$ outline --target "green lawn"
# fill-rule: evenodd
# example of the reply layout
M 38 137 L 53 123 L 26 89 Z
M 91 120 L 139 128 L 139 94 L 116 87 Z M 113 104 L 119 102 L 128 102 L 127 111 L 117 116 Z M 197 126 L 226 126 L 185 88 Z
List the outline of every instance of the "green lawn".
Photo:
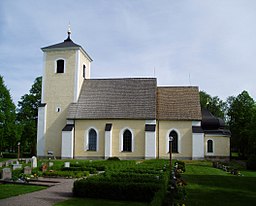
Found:
M 187 193 L 187 199 L 185 203 L 187 205 L 195 206 L 196 205 L 205 205 L 209 206 L 213 205 L 215 206 L 222 205 L 229 206 L 252 205 L 256 205 L 256 172 L 246 171 L 241 171 L 243 176 L 234 176 L 227 173 L 219 169 L 213 168 L 210 162 L 203 161 L 201 162 L 192 162 L 186 162 L 186 172 L 182 175 L 184 179 L 187 183 L 186 189 Z
M 19 195 L 36 191 L 41 190 L 46 188 L 48 187 L 40 186 L 25 185 L 9 184 L 0 184 L 0 199 L 9 198 L 7 197 L 15 196 Z
M 147 203 L 133 202 L 120 201 L 106 200 L 101 199 L 79 198 L 71 198 L 73 199 L 66 200 L 66 201 L 55 204 L 54 206 L 90 206 L 147 206 Z

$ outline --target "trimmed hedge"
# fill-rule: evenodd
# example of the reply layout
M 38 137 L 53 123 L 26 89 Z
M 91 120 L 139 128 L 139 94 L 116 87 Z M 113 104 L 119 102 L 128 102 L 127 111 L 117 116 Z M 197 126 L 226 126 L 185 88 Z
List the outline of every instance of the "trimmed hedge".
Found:
M 161 186 L 159 184 L 153 183 L 145 183 L 123 182 L 118 182 L 102 181 L 98 181 L 92 178 L 86 178 L 88 179 L 79 180 L 75 181 L 73 189 L 73 192 L 74 196 L 78 197 L 99 198 L 108 199 L 132 201 L 141 201 L 150 202 L 153 198 L 155 193 L 159 190 Z
M 87 176 L 89 176 L 89 172 L 87 171 L 45 171 L 47 172 L 43 172 L 43 176 L 52 177 L 62 177 L 75 178 L 79 178 Z

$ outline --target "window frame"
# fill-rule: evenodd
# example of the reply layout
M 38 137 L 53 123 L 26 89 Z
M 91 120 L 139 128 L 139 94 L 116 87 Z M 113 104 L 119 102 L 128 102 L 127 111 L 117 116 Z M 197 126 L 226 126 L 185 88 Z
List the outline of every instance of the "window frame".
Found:
M 134 152 L 134 133 L 132 129 L 127 127 L 126 127 L 121 130 L 120 131 L 120 135 L 119 139 L 120 149 L 119 147 L 120 151 L 121 152 L 125 152 L 129 153 Z M 124 151 L 124 135 L 125 131 L 127 131 L 128 130 L 131 134 L 131 151 Z
M 214 143 L 213 139 L 207 139 L 206 144 L 207 154 L 214 154 Z M 209 142 L 211 142 L 211 147 L 209 151 L 209 148 Z
M 169 154 L 169 136 L 171 132 L 176 132 L 177 136 L 177 152 L 175 151 L 174 153 L 173 148 L 173 143 L 172 146 L 172 153 L 177 154 L 181 153 L 181 144 L 180 139 L 181 141 L 181 135 L 178 129 L 174 128 L 172 128 L 168 130 L 166 134 L 166 153 Z
M 58 74 L 64 74 L 66 69 L 66 60 L 63 58 L 59 58 L 55 60 L 55 73 Z M 63 61 L 63 72 L 58 72 L 58 63 L 59 61 Z
M 85 133 L 85 139 L 84 143 L 85 141 L 84 150 L 87 151 L 98 152 L 99 148 L 99 135 L 98 130 L 94 127 L 90 127 Z M 90 147 L 90 131 L 91 131 L 94 130 L 96 134 L 96 150 L 91 150 Z

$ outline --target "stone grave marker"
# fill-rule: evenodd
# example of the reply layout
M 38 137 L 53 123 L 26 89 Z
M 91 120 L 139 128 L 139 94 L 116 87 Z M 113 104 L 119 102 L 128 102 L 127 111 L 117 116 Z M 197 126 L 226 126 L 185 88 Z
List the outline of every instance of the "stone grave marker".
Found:
M 12 173 L 10 168 L 6 168 L 2 169 L 2 179 L 5 180 L 10 180 L 12 177 Z
M 33 168 L 37 168 L 37 159 L 34 155 L 32 158 L 32 165 L 31 163 L 32 167 Z
M 30 160 L 32 159 L 25 159 L 26 164 L 27 164 L 32 161 Z
M 55 164 L 53 162 L 49 162 L 49 167 L 51 167 Z
M 0 163 L 0 167 L 3 167 L 3 163 L 1 161 Z
M 13 165 L 13 170 L 20 169 L 22 169 L 22 164 L 13 164 L 12 167 Z
M 25 167 L 24 168 L 24 174 L 30 175 L 32 172 L 32 168 L 28 166 L 27 166 Z
M 70 166 L 70 162 L 65 162 L 65 163 L 64 167 L 67 168 L 71 167 Z

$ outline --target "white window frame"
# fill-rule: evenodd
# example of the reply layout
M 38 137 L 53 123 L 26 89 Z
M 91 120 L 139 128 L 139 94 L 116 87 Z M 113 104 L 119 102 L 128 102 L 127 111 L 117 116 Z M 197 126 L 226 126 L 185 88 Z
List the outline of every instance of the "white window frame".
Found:
M 181 153 L 181 135 L 178 129 L 174 128 L 172 128 L 168 130 L 166 136 L 166 153 L 169 154 L 169 135 L 171 131 L 175 131 L 177 133 L 178 143 L 178 153 Z
M 64 58 L 59 58 L 55 59 L 55 73 L 58 74 L 62 74 L 66 73 L 66 59 Z M 64 72 L 62 73 L 57 73 L 57 61 L 59 60 L 63 60 L 64 62 Z
M 96 151 L 92 151 L 93 152 L 98 152 L 99 148 L 99 134 L 98 130 L 94 127 L 92 127 L 88 128 L 85 132 L 84 139 L 84 150 L 86 151 L 90 151 L 92 150 L 89 150 L 89 133 L 91 129 L 94 129 L 96 132 L 96 136 L 97 134 L 96 138 L 96 142 L 97 140 L 96 145 Z
M 134 142 L 134 133 L 132 129 L 128 127 L 124 127 L 124 128 L 120 130 L 119 139 L 119 151 L 122 152 L 126 152 L 130 153 L 127 151 L 123 151 L 123 135 L 126 130 L 129 130 L 131 132 L 132 136 L 132 141 L 131 139 L 132 143 L 131 152 L 134 152 L 134 148 L 135 150 L 134 145 L 135 145 Z
M 206 154 L 209 156 L 214 156 L 215 152 L 215 144 L 214 139 L 210 138 L 207 138 L 206 141 Z M 212 150 L 213 149 L 212 151 L 214 152 L 208 152 L 208 141 L 211 140 L 212 142 L 212 148 L 213 146 Z

